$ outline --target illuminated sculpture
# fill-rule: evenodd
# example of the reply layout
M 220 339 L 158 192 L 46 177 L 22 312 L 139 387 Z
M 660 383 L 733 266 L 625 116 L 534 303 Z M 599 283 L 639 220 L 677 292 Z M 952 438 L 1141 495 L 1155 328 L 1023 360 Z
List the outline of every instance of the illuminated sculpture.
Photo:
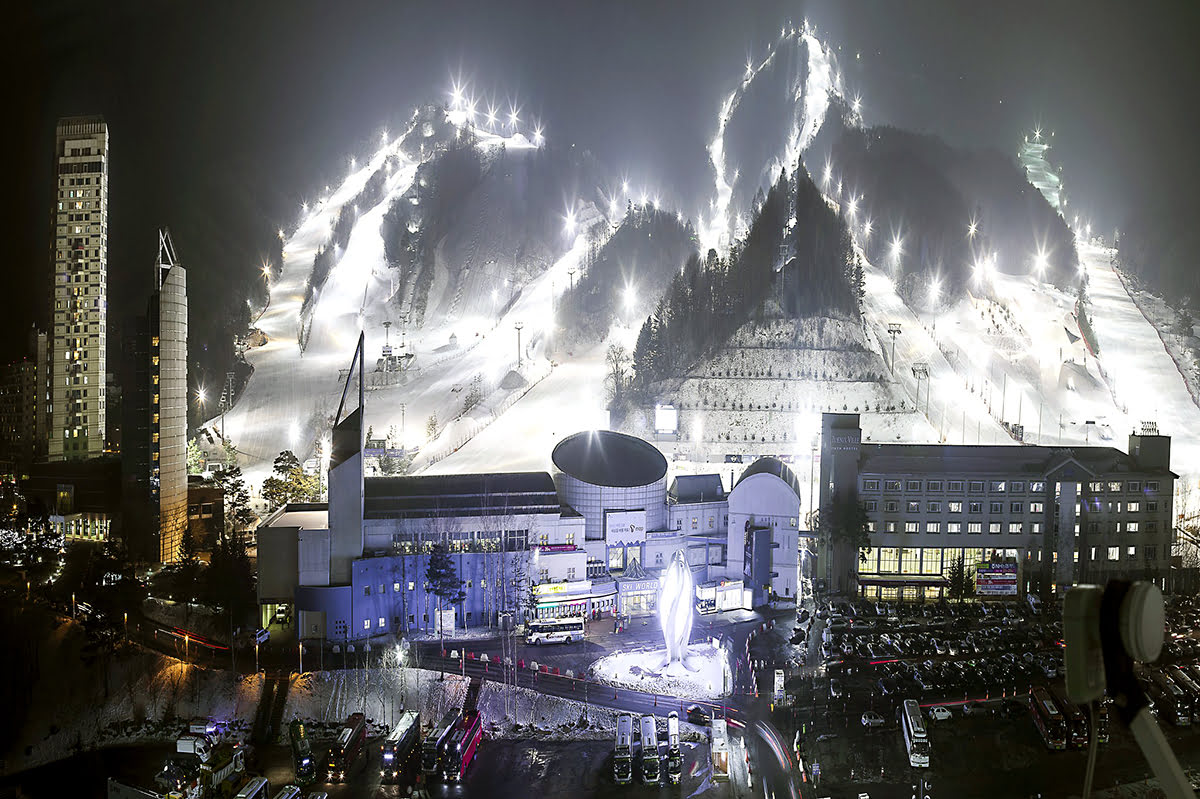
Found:
M 693 619 L 694 586 L 692 573 L 683 550 L 677 550 L 672 556 L 671 561 L 660 579 L 660 593 L 658 601 L 658 614 L 665 641 L 667 655 L 666 666 L 677 662 L 682 665 L 690 637 Z

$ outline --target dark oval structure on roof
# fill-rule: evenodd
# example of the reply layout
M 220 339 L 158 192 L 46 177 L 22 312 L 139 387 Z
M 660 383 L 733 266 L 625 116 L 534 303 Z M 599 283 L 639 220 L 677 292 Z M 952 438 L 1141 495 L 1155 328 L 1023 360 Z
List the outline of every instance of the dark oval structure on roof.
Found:
M 653 484 L 665 477 L 668 464 L 661 452 L 651 444 L 641 439 L 613 431 L 602 430 L 576 433 L 560 441 L 552 453 L 552 463 L 560 471 L 585 483 L 610 487 L 635 487 Z
M 735 487 L 747 478 L 756 474 L 770 474 L 779 478 L 788 484 L 797 497 L 801 498 L 801 491 L 799 483 L 794 473 L 787 464 L 774 457 L 765 456 L 759 458 L 745 470 L 735 483 Z

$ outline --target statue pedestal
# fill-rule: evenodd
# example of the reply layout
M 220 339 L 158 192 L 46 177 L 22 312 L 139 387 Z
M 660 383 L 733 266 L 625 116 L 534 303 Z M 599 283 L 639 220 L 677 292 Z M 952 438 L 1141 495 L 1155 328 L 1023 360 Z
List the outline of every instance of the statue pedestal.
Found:
M 637 652 L 616 652 L 598 660 L 590 666 L 589 673 L 594 679 L 607 684 L 648 693 L 687 699 L 700 699 L 715 700 L 723 698 L 734 682 L 727 651 L 707 644 L 694 644 L 689 646 L 682 662 L 666 663 L 666 648 Z

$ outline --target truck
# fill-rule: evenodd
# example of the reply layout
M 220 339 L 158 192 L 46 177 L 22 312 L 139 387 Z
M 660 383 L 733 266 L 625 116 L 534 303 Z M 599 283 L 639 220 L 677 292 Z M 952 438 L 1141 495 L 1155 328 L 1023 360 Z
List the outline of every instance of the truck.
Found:
M 658 785 L 661 779 L 661 767 L 657 736 L 657 728 L 655 715 L 645 713 L 641 718 L 641 770 L 643 781 L 647 784 Z
M 614 751 L 614 781 L 618 784 L 627 784 L 632 781 L 633 771 L 633 754 L 632 737 L 634 721 L 633 715 L 629 713 L 622 713 L 618 718 L 616 740 Z
M 176 743 L 176 753 L 195 755 L 202 764 L 209 761 L 212 749 L 212 743 L 208 736 L 189 732 L 179 736 Z
M 678 712 L 672 710 L 667 717 L 668 745 L 666 762 L 668 779 L 672 785 L 680 784 L 683 768 L 683 761 L 679 738 L 679 719 Z
M 316 780 L 316 769 L 311 750 L 311 745 L 303 723 L 298 720 L 293 720 L 289 725 L 289 739 L 291 747 L 295 780 L 298 785 L 308 785 Z
M 200 785 L 204 795 L 227 797 L 232 796 L 238 784 L 245 773 L 245 751 L 240 744 L 224 743 L 214 747 L 208 762 L 200 764 Z
M 445 742 L 458 724 L 461 714 L 460 710 L 452 707 L 444 716 L 435 728 L 427 735 L 422 744 L 422 759 L 421 768 L 424 775 L 431 776 L 439 772 L 441 761 L 445 753 L 444 748 Z
M 725 719 L 714 718 L 711 723 L 711 743 L 712 777 L 715 782 L 728 782 L 730 778 L 729 754 L 727 724 Z
M 420 750 L 419 746 L 420 716 L 416 711 L 404 711 L 382 745 L 382 758 L 380 775 L 383 782 L 396 782 L 407 778 L 420 768 Z
M 364 715 L 359 712 L 350 715 L 339 730 L 334 743 L 330 748 L 326 764 L 326 778 L 328 782 L 336 782 L 345 781 L 362 751 L 366 738 L 366 727 Z

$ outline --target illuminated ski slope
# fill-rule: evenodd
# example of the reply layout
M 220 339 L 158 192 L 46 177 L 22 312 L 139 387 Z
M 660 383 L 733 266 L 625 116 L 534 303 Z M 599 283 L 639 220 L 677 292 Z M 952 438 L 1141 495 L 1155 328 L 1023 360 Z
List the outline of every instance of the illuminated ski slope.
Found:
M 751 195 L 782 168 L 793 171 L 799 156 L 815 137 L 825 119 L 832 97 L 843 93 L 833 52 L 820 41 L 806 24 L 802 29 L 782 29 L 780 38 L 770 49 L 767 56 L 756 66 L 748 64 L 744 78 L 722 103 L 717 120 L 717 131 L 708 149 L 710 161 L 714 171 L 715 188 L 708 221 L 701 220 L 699 234 L 704 248 L 728 249 L 731 239 L 744 233 L 746 208 L 731 208 L 735 185 L 744 180 L 755 181 L 746 194 Z M 783 151 L 762 164 L 730 164 L 726 141 L 727 127 L 747 91 L 761 74 L 773 65 L 784 47 L 805 47 L 806 69 L 803 76 L 791 76 L 788 88 L 790 99 L 788 130 Z
M 236 406 L 225 414 L 225 433 L 239 451 L 239 461 L 253 486 L 258 487 L 280 450 L 304 446 L 313 436 L 304 434 L 314 427 L 314 419 L 323 416 L 335 390 L 339 362 L 318 350 L 302 358 L 298 342 L 301 304 L 316 250 L 328 239 L 330 226 L 339 209 L 357 195 L 371 175 L 379 170 L 396 145 L 382 147 L 365 166 L 349 175 L 331 196 L 308 212 L 295 233 L 285 242 L 283 270 L 270 286 L 270 303 L 255 324 L 268 337 L 265 346 L 247 351 L 247 360 L 255 369 Z M 341 354 L 341 362 L 348 362 L 351 350 Z
M 305 458 L 328 430 L 359 333 L 366 330 L 368 385 L 384 343 L 383 321 L 392 321 L 392 343 L 416 354 L 420 370 L 411 372 L 406 383 L 369 392 L 367 423 L 383 433 L 394 425 L 408 445 L 424 443 L 424 419 L 435 413 L 443 427 L 455 405 L 461 408 L 461 385 L 477 373 L 489 382 L 498 382 L 517 359 L 512 323 L 525 322 L 526 379 L 538 379 L 538 370 L 548 368 L 540 355 L 550 323 L 554 280 L 560 289 L 568 283 L 567 269 L 574 268 L 584 249 L 582 238 L 564 259 L 526 290 L 503 318 L 464 315 L 453 323 L 436 319 L 420 330 L 402 331 L 397 311 L 389 302 L 391 287 L 379 225 L 391 201 L 409 190 L 419 164 L 402 155 L 402 137 L 381 147 L 366 165 L 349 175 L 331 196 L 309 212 L 285 245 L 283 270 L 270 287 L 271 303 L 255 324 L 267 337 L 267 345 L 246 352 L 254 372 L 236 406 L 225 415 L 226 434 L 234 444 L 249 482 L 257 490 L 279 451 L 290 448 Z M 316 250 L 328 240 L 332 221 L 394 153 L 401 164 L 388 176 L 384 198 L 372 208 L 361 208 L 344 252 L 340 254 L 323 288 L 314 295 L 311 330 L 305 352 L 299 352 L 298 337 L 305 286 Z M 478 145 L 485 151 L 503 144 L 510 152 L 532 146 L 521 133 L 506 137 L 481 132 Z M 460 342 L 457 350 L 448 348 L 452 334 Z
M 1080 255 L 1088 270 L 1094 327 L 1100 340 L 1101 356 L 1120 402 L 1128 407 L 1127 428 L 1143 420 L 1157 422 L 1161 433 L 1172 436 L 1172 469 L 1191 480 L 1200 475 L 1200 410 L 1193 401 L 1177 368 L 1154 328 L 1139 311 L 1110 265 L 1112 250 L 1088 244 L 1079 244 Z

